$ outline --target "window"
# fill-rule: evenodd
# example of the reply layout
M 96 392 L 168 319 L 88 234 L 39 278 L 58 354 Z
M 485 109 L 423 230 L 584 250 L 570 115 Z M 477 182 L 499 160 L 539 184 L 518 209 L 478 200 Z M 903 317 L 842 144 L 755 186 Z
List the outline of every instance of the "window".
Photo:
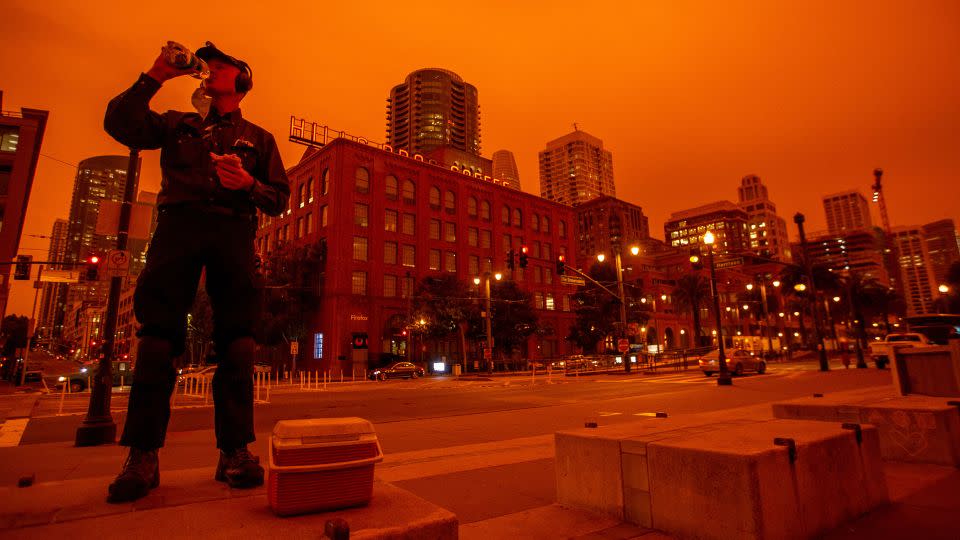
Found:
M 544 267 L 543 272 L 543 280 L 545 284 L 551 285 L 553 282 L 553 274 L 552 270 L 548 267 Z
M 532 244 L 531 257 L 536 258 L 540 258 L 541 256 L 541 245 L 540 241 L 534 241 Z
M 402 246 L 401 257 L 401 264 L 406 267 L 415 267 L 415 247 L 412 245 L 406 245 L 406 244 Z
M 491 207 L 489 201 L 483 200 L 480 205 L 480 218 L 488 221 L 491 220 Z
M 398 212 L 395 210 L 386 209 L 385 212 L 384 230 L 388 232 L 396 232 L 398 223 Z
M 306 202 L 306 186 L 304 183 L 300 183 L 298 189 L 298 204 L 299 208 L 303 208 Z
M 439 188 L 431 185 L 429 192 L 429 204 L 431 208 L 435 209 L 439 209 L 441 203 L 440 199 L 441 195 Z
M 323 333 L 314 333 L 314 359 L 323 359 Z
M 431 270 L 440 270 L 441 256 L 440 250 L 432 249 L 429 250 L 428 263 L 428 268 Z
M 353 261 L 368 261 L 368 239 L 365 237 L 354 236 L 353 239 Z
M 440 220 L 436 219 L 430 219 L 429 226 L 429 239 L 434 240 L 439 240 L 441 231 L 441 224 Z
M 543 245 L 543 249 L 542 254 L 543 258 L 547 260 L 552 260 L 551 251 L 552 251 L 550 243 L 544 243 Z
M 355 187 L 357 192 L 365 194 L 369 192 L 370 180 L 369 172 L 366 168 L 358 167 L 355 173 Z
M 352 274 L 352 294 L 359 295 L 367 295 L 367 272 L 363 271 L 354 271 Z
M 391 175 L 388 175 L 385 180 L 385 195 L 388 200 L 396 200 L 398 197 L 398 181 L 396 177 Z
M 312 234 L 314 231 L 314 223 L 312 213 L 306 213 L 305 220 L 306 234 Z
M 330 183 L 330 168 L 325 168 L 323 172 L 321 183 L 321 195 L 327 195 L 329 191 Z
M 468 227 L 468 245 L 472 247 L 477 247 L 479 244 L 479 230 L 475 227 Z
M 384 264 L 397 264 L 398 248 L 398 244 L 395 242 L 388 241 L 384 243 Z
M 510 208 L 507 206 L 503 206 L 501 212 L 501 221 L 503 225 L 510 225 Z
M 456 242 L 456 224 L 452 222 L 444 222 L 444 240 L 448 242 Z
M 328 205 L 324 205 L 320 207 L 320 220 L 319 227 L 326 227 L 328 223 Z
M 558 232 L 560 237 L 562 238 L 566 238 L 567 231 L 566 230 L 566 225 L 565 221 L 561 220 L 558 223 Z
M 545 297 L 545 309 L 548 310 L 555 310 L 555 304 L 553 295 L 548 293 Z
M 470 217 L 477 217 L 478 213 L 478 202 L 476 197 L 470 196 L 467 201 L 467 212 Z
M 310 176 L 307 183 L 307 190 L 308 202 L 313 202 L 314 198 L 314 177 Z
M 416 220 L 414 214 L 404 213 L 403 216 L 402 227 L 401 232 L 406 235 L 415 235 L 415 224 Z
M 446 251 L 444 259 L 444 268 L 446 272 L 455 273 L 457 272 L 456 263 L 456 253 L 451 251 Z
M 550 233 L 550 218 L 547 216 L 543 216 L 541 226 L 541 232 L 548 234 Z
M 476 276 L 480 274 L 479 267 L 479 257 L 475 255 L 470 255 L 468 258 L 468 274 L 472 276 Z
M 359 203 L 355 203 L 354 208 L 354 222 L 355 226 L 366 228 L 369 224 L 369 206 L 365 204 Z
M 502 251 L 506 252 L 512 249 L 511 241 L 512 241 L 510 234 L 504 234 L 502 237 Z
M 408 276 L 401 278 L 402 287 L 401 294 L 401 298 L 408 298 L 412 296 L 414 288 L 414 278 L 410 276 Z
M 531 216 L 531 227 L 534 231 L 538 231 L 539 229 L 539 218 L 538 214 L 534 213 Z
M 543 293 L 534 293 L 534 307 L 537 309 L 544 309 L 544 298 Z
M 451 191 L 446 191 L 444 195 L 444 205 L 446 213 L 452 214 L 455 212 L 456 200 L 455 194 Z
M 397 294 L 397 276 L 391 275 L 384 275 L 383 294 L 384 297 L 395 297 Z
M 570 298 L 568 295 L 564 295 L 562 299 L 562 310 L 565 312 L 569 312 L 571 308 L 570 305 Z
M 513 225 L 517 227 L 522 227 L 522 213 L 520 209 L 514 209 L 513 214 Z
M 402 188 L 402 194 L 404 202 L 411 204 L 415 203 L 415 196 L 416 192 L 415 185 L 412 180 L 406 179 L 408 180 L 404 180 Z
M 483 259 L 483 269 L 482 267 L 483 272 L 492 272 L 493 270 L 493 258 L 491 257 L 487 257 Z
M 533 278 L 534 283 L 542 283 L 543 278 L 542 277 L 542 271 L 541 267 L 537 266 L 533 266 L 534 273 L 534 280 Z
M 480 233 L 480 248 L 490 249 L 492 244 L 492 234 L 490 230 L 481 230 Z
M 296 238 L 302 238 L 304 235 L 304 221 L 303 217 L 298 217 L 296 224 Z

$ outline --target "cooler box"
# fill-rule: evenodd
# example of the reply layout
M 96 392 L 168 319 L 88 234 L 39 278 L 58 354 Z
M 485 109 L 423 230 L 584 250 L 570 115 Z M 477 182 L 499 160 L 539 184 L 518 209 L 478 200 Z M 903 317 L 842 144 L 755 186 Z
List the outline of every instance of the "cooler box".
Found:
M 366 505 L 372 496 L 375 463 L 382 461 L 383 454 L 371 422 L 360 418 L 335 418 L 279 421 L 275 426 L 270 440 L 267 490 L 270 508 L 278 515 L 290 515 Z

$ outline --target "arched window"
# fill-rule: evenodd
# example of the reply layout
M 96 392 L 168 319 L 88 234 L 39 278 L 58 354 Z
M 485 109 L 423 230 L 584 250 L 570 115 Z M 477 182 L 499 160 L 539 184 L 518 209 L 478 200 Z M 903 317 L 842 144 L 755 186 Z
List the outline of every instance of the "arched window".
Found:
M 480 218 L 488 221 L 491 220 L 491 206 L 489 201 L 483 200 L 480 205 Z
M 560 237 L 562 238 L 566 238 L 567 233 L 566 229 L 566 225 L 565 221 L 561 220 L 558 223 L 558 232 Z
M 322 175 L 321 186 L 321 195 L 325 195 L 328 194 L 330 185 L 330 168 L 325 168 Z
M 467 202 L 468 206 L 467 210 L 470 217 L 477 217 L 478 213 L 478 202 L 476 198 L 470 195 Z
M 456 202 L 456 198 L 455 194 L 451 191 L 446 191 L 444 195 L 444 206 L 447 213 L 453 214 L 455 211 Z
M 541 227 L 541 231 L 546 234 L 550 233 L 550 219 L 549 217 L 545 215 L 542 219 Z
M 531 216 L 531 226 L 532 230 L 537 231 L 539 230 L 539 218 L 538 214 L 534 213 Z
M 362 193 L 369 193 L 370 179 L 369 172 L 366 168 L 358 167 L 355 174 L 355 185 L 357 192 Z
M 396 200 L 398 196 L 398 182 L 397 178 L 391 175 L 388 175 L 385 180 L 385 195 L 387 199 L 392 200 Z
M 432 208 L 436 209 L 440 209 L 440 196 L 441 198 L 440 189 L 435 186 L 431 186 L 429 192 L 429 204 Z
M 404 202 L 411 203 L 411 204 L 415 202 L 416 189 L 413 181 L 408 179 L 404 180 L 402 188 L 402 194 Z
M 503 225 L 510 225 L 510 209 L 508 206 L 504 205 L 501 212 L 501 220 Z
M 513 225 L 517 227 L 522 227 L 522 213 L 520 209 L 514 209 L 513 214 Z

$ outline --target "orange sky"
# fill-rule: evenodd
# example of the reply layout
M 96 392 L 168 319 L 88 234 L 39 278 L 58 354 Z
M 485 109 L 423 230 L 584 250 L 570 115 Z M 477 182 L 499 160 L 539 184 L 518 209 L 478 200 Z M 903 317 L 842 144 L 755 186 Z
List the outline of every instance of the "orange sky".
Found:
M 573 122 L 604 141 L 613 154 L 618 197 L 642 206 L 657 238 L 670 212 L 722 199 L 735 200 L 740 178 L 750 172 L 762 176 L 783 218 L 804 211 L 810 231 L 825 228 L 821 195 L 857 187 L 867 196 L 873 168 L 884 167 L 890 216 L 894 225 L 923 223 L 943 218 L 960 219 L 960 198 L 955 187 L 960 155 L 960 1 L 691 2 L 513 1 L 457 3 L 439 2 L 214 2 L 45 1 L 5 0 L 0 8 L 0 89 L 4 89 L 4 110 L 33 107 L 52 111 L 41 152 L 72 164 L 88 156 L 126 152 L 101 130 L 106 101 L 130 85 L 169 38 L 196 48 L 207 39 L 253 65 L 256 87 L 243 104 L 244 115 L 276 134 L 287 167 L 298 159 L 304 148 L 286 141 L 291 113 L 382 142 L 385 138 L 385 100 L 391 87 L 416 68 L 441 67 L 453 70 L 479 89 L 484 155 L 505 147 L 517 156 L 524 191 L 539 193 L 537 154 L 547 141 L 571 131 Z M 49 235 L 55 217 L 67 217 L 75 169 L 44 157 L 39 162 L 20 252 L 43 257 L 49 243 L 26 234 Z M 194 79 L 168 82 L 152 103 L 155 110 L 188 109 Z M 34 296 L 29 283 L 16 282 L 7 313 L 28 313 Z M 158 153 L 145 152 L 141 189 L 158 189 Z M 213 6 L 234 6 L 230 13 L 216 13 Z

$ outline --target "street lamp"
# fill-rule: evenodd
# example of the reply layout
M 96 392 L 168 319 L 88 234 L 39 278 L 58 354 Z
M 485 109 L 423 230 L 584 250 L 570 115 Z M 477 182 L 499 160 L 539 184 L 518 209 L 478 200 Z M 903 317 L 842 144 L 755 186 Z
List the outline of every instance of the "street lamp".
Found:
M 492 349 L 493 345 L 492 328 L 491 298 L 490 281 L 491 276 L 498 281 L 502 279 L 502 274 L 499 272 L 492 274 L 489 272 L 485 272 L 482 277 L 474 277 L 474 283 L 479 286 L 482 280 L 484 284 L 485 312 L 484 312 L 486 336 L 486 346 L 484 356 L 489 355 L 489 358 L 485 358 L 488 362 L 489 371 L 493 371 L 493 356 Z
M 804 228 L 805 216 L 798 212 L 794 217 L 794 222 L 797 223 L 805 272 L 807 280 L 810 284 L 811 292 L 811 296 L 814 300 L 811 304 L 814 321 L 814 329 L 819 355 L 820 371 L 829 371 L 829 365 L 822 335 L 819 312 L 816 305 L 817 291 L 815 282 L 813 278 L 812 263 L 810 255 L 808 251 L 806 238 Z
M 722 332 L 720 304 L 716 278 L 714 254 L 714 244 L 716 239 L 712 231 L 707 231 L 703 237 L 703 243 L 708 246 L 710 275 L 714 312 L 717 326 L 718 356 L 719 366 L 718 385 L 723 386 L 732 385 L 732 380 L 727 368 Z
M 948 286 L 944 284 L 940 284 L 938 287 L 938 291 L 942 294 L 948 294 L 950 290 L 949 286 Z

